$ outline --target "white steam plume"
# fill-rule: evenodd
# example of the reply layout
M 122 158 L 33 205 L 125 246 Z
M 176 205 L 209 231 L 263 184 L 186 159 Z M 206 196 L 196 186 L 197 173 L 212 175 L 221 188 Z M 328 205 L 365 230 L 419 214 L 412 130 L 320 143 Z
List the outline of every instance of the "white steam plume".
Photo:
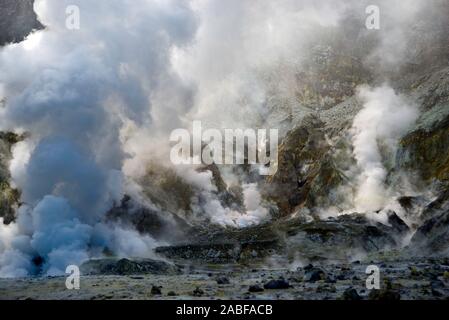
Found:
M 389 199 L 389 196 L 385 184 L 387 173 L 381 151 L 381 145 L 389 150 L 393 155 L 399 140 L 416 120 L 418 116 L 418 112 L 416 106 L 405 100 L 405 98 L 396 94 L 394 90 L 386 85 L 377 88 L 361 87 L 357 96 L 364 102 L 364 107 L 355 118 L 352 127 L 354 155 L 360 171 L 357 181 L 357 189 L 354 201 L 355 209 L 360 212 L 372 212 L 383 209 Z
M 244 228 L 260 224 L 267 221 L 271 218 L 269 211 L 261 202 L 261 197 L 256 184 L 243 185 L 243 191 L 245 210 L 244 214 L 231 208 L 224 207 L 219 200 L 213 194 L 205 192 L 201 194 L 202 199 L 205 200 L 205 204 L 202 205 L 199 211 L 205 210 L 207 212 L 211 212 L 211 222 L 225 227 Z
M 124 121 L 131 121 L 138 126 L 150 127 L 153 104 L 152 97 L 157 88 L 178 82 L 170 70 L 170 50 L 173 45 L 182 46 L 190 39 L 195 28 L 195 20 L 187 1 L 173 1 L 117 0 L 92 2 L 85 0 L 37 0 L 35 6 L 39 19 L 48 27 L 21 44 L 7 46 L 0 51 L 0 81 L 3 95 L 8 98 L 6 107 L 1 109 L 0 130 L 30 132 L 31 138 L 16 147 L 11 165 L 13 182 L 22 192 L 22 201 L 29 206 L 18 212 L 18 233 L 1 251 L 0 276 L 22 275 L 35 273 L 30 259 L 41 256 L 44 260 L 41 270 L 48 274 L 64 274 L 66 264 L 78 264 L 89 258 L 89 252 L 103 234 L 95 227 L 114 203 L 118 203 L 123 195 L 122 165 L 126 155 L 123 150 L 120 132 Z M 65 10 L 68 5 L 78 5 L 82 18 L 80 30 L 68 30 L 65 25 Z M 139 245 L 132 237 L 126 241 L 137 243 L 137 247 L 128 247 L 130 254 L 151 251 L 150 239 L 142 238 Z M 118 240 L 104 240 L 119 252 L 125 250 Z M 180 85 L 170 96 L 183 96 L 185 90 Z M 119 238 L 130 234 L 122 231 L 111 231 L 110 235 Z M 29 224 L 26 231 L 20 225 L 25 219 Z

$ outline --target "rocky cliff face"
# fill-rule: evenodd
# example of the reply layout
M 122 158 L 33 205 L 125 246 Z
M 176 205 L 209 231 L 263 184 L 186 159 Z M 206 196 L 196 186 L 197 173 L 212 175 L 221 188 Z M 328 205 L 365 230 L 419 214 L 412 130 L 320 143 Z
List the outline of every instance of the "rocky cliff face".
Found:
M 12 133 L 4 133 L 0 132 L 0 218 L 4 218 L 3 223 L 8 224 L 14 220 L 14 212 L 18 205 L 20 198 L 20 192 L 10 186 L 9 162 L 11 158 L 11 150 L 12 146 L 20 140 L 20 137 Z
M 0 23 L 0 47 L 8 43 L 20 42 L 33 30 L 43 29 L 43 25 L 37 20 L 37 17 L 33 9 L 34 0 L 0 0 L 0 12 L 1 16 Z
M 26 38 L 27 35 L 34 30 L 43 29 L 42 25 L 38 20 L 33 8 L 34 0 L 0 0 L 0 47 L 10 43 L 19 42 Z M 14 220 L 14 212 L 18 205 L 20 198 L 20 191 L 10 187 L 9 162 L 11 158 L 11 147 L 23 138 L 13 133 L 4 132 L 0 132 L 0 218 L 4 218 L 4 223 L 8 224 Z M 0 96 L 0 107 L 2 107 L 3 102 Z
M 420 178 L 429 184 L 433 181 L 438 181 L 446 186 L 449 181 L 449 155 L 447 151 L 449 148 L 449 141 L 448 137 L 449 131 L 449 69 L 445 68 L 430 76 L 428 80 L 418 86 L 416 90 L 420 95 L 420 100 L 422 104 L 422 113 L 414 129 L 401 140 L 401 147 L 399 151 L 397 160 L 399 167 L 418 172 Z
M 339 185 L 343 182 L 344 177 L 341 172 L 337 169 L 333 157 L 333 149 L 326 139 L 326 133 L 325 124 L 317 115 L 307 115 L 297 127 L 287 134 L 279 149 L 279 164 L 277 173 L 273 176 L 268 178 L 265 186 L 267 197 L 275 202 L 278 206 L 283 215 L 289 214 L 303 207 L 312 208 L 328 203 L 329 196 L 333 188 Z

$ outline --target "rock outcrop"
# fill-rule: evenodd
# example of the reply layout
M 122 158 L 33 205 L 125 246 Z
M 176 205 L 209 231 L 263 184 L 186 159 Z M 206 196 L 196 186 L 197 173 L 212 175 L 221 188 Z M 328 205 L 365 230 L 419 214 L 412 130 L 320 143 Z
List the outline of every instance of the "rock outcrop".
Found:
M 423 182 L 429 184 L 436 181 L 449 186 L 449 81 L 445 84 L 440 82 L 440 76 L 435 79 L 433 77 L 425 86 L 428 90 L 426 94 L 438 90 L 432 87 L 438 82 L 439 99 L 435 98 L 431 103 L 428 99 L 423 100 L 428 104 L 423 106 L 424 111 L 421 115 L 417 123 L 416 127 L 401 140 L 397 158 L 397 165 L 399 168 L 418 173 L 420 178 Z M 449 67 L 439 74 L 442 76 L 441 80 L 445 79 L 449 79 Z
M 290 214 L 302 207 L 312 208 L 323 205 L 335 199 L 331 199 L 333 188 L 342 184 L 345 178 L 342 172 L 338 169 L 333 157 L 332 147 L 329 143 L 326 137 L 325 124 L 318 116 L 312 115 L 308 115 L 303 120 L 300 125 L 287 134 L 279 149 L 279 157 L 278 170 L 275 175 L 268 178 L 264 187 L 266 197 L 277 204 L 283 216 Z
M 136 230 L 142 234 L 149 234 L 157 240 L 175 242 L 185 240 L 192 231 L 192 227 L 181 217 L 168 211 L 153 209 L 147 206 L 143 206 L 128 196 L 125 196 L 120 205 L 114 207 L 108 212 L 106 217 L 108 221 L 124 224 Z
M 0 11 L 1 15 L 0 20 L 0 46 L 10 43 L 22 42 L 31 31 L 36 30 L 43 29 L 43 25 L 38 20 L 33 8 L 34 0 L 0 0 Z
M 8 224 L 14 220 L 15 209 L 16 209 L 19 203 L 20 198 L 20 194 L 19 190 L 11 187 L 10 183 L 9 162 L 12 156 L 11 151 L 12 146 L 23 138 L 13 133 L 4 133 L 0 132 L 0 218 L 3 218 L 3 223 Z
M 116 259 L 98 259 L 96 260 L 91 260 L 83 264 L 80 269 L 84 275 L 141 275 L 145 274 L 164 275 L 175 275 L 180 273 L 180 269 L 173 265 L 163 261 L 150 259 L 139 259 L 135 260 L 123 259 L 118 260 Z
M 272 223 L 244 229 L 221 230 L 198 232 L 195 241 L 182 245 L 156 248 L 156 253 L 176 261 L 191 261 L 199 263 L 204 262 L 216 264 L 236 263 L 249 264 L 262 263 L 271 257 L 275 257 L 278 262 L 293 262 L 296 258 L 305 261 L 317 261 L 350 260 L 355 256 L 397 248 L 401 245 L 401 237 L 396 236 L 398 226 L 403 228 L 405 224 L 399 217 L 395 216 L 396 224 L 391 226 L 373 222 L 362 215 L 355 214 L 343 216 L 325 221 L 319 221 L 305 222 L 300 219 L 282 219 Z

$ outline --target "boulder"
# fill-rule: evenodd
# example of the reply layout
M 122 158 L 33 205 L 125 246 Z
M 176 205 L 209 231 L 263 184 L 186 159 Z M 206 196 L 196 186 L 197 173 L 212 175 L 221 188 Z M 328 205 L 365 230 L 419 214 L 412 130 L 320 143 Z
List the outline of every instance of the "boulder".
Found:
M 323 280 L 326 278 L 326 274 L 325 273 L 322 269 L 315 267 L 305 272 L 304 279 L 302 279 L 306 282 L 315 282 Z
M 252 293 L 263 292 L 264 290 L 264 288 L 257 284 L 253 285 L 251 285 L 248 290 L 248 291 Z
M 161 295 L 162 293 L 161 288 L 163 287 L 157 286 L 152 286 L 151 293 L 153 295 Z
M 352 288 L 349 288 L 345 290 L 342 296 L 343 301 L 344 300 L 348 300 L 353 301 L 362 300 L 362 298 L 358 293 L 356 289 Z
M 230 284 L 230 280 L 225 276 L 221 276 L 216 279 L 217 284 L 221 285 L 225 285 Z
M 198 287 L 196 287 L 196 288 L 192 293 L 193 296 L 196 297 L 202 297 L 204 295 L 204 291 Z
M 264 289 L 274 290 L 281 289 L 286 289 L 290 288 L 290 286 L 289 282 L 281 278 L 282 279 L 275 280 L 271 280 L 267 282 L 264 286 Z

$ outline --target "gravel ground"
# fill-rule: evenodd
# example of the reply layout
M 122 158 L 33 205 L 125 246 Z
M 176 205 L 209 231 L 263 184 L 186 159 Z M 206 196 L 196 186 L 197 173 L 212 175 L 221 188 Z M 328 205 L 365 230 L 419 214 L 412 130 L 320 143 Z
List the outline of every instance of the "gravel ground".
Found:
M 184 274 L 178 275 L 92 276 L 81 276 L 81 290 L 66 290 L 64 277 L 17 279 L 0 279 L 0 299 L 6 300 L 25 299 L 64 299 L 75 300 L 79 299 L 96 300 L 171 299 L 175 300 L 198 299 L 301 299 L 309 300 L 340 299 L 354 300 L 363 299 L 400 299 L 404 300 L 425 299 L 449 299 L 449 266 L 446 259 L 416 259 L 407 261 L 380 263 L 375 264 L 380 268 L 380 290 L 367 290 L 366 285 L 366 269 L 369 264 L 356 262 L 350 264 L 312 265 L 300 267 L 294 271 L 283 269 L 248 269 L 235 266 L 202 269 L 184 268 Z

